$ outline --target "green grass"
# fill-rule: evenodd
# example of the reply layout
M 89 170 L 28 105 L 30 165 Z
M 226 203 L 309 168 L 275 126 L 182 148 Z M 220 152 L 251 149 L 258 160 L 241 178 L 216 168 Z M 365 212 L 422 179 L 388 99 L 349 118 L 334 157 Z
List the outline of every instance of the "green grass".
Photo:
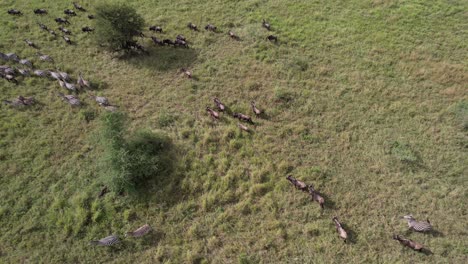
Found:
M 72 109 L 55 95 L 60 89 L 56 82 L 34 78 L 21 79 L 18 86 L 0 80 L 1 101 L 23 95 L 36 97 L 40 105 L 22 110 L 0 107 L 0 263 L 129 263 L 465 263 L 468 259 L 468 239 L 466 230 L 468 170 L 466 115 L 468 72 L 468 3 L 460 0 L 442 1 L 413 0 L 289 1 L 135 1 L 131 3 L 149 24 L 163 25 L 163 39 L 184 34 L 191 43 L 190 50 L 153 47 L 148 39 L 143 42 L 151 48 L 149 57 L 117 58 L 98 49 L 90 35 L 79 32 L 82 26 L 93 24 L 82 14 L 72 20 L 74 46 L 67 46 L 61 39 L 55 40 L 39 30 L 37 21 L 56 27 L 52 20 L 72 5 L 67 1 L 46 2 L 18 0 L 0 2 L 0 52 L 17 52 L 21 57 L 34 58 L 35 52 L 20 41 L 28 37 L 56 60 L 55 66 L 34 60 L 37 69 L 60 68 L 77 75 L 79 71 L 99 87 L 94 94 L 106 96 L 129 116 L 129 132 L 145 129 L 166 134 L 173 140 L 174 170 L 159 180 L 150 181 L 139 197 L 121 196 L 112 191 L 99 200 L 97 196 L 102 187 L 98 161 L 103 154 L 96 141 L 103 110 L 85 94 L 78 95 L 86 104 L 80 109 Z M 225 115 L 215 124 L 204 110 L 217 95 L 232 110 L 251 114 L 249 103 L 252 99 L 268 114 L 262 119 L 254 119 L 253 134 L 240 133 L 235 120 Z M 426 245 L 435 253 L 430 257 L 404 248 L 390 238 L 393 233 L 405 234 L 407 224 L 399 218 L 409 212 L 419 219 L 429 218 L 440 235 L 411 233 L 407 236 Z M 121 246 L 113 248 L 90 247 L 89 241 L 112 234 L 121 235 L 148 222 L 156 231 L 145 239 L 125 239 Z M 294 190 L 284 178 L 288 173 L 313 185 L 330 200 L 324 212 L 304 194 Z M 345 244 L 338 239 L 331 218 L 336 215 L 350 229 L 352 243 Z M 223 33 L 191 32 L 185 27 L 189 20 L 203 27 L 207 22 L 217 25 Z M 263 18 L 269 20 L 280 42 L 275 45 L 264 40 L 268 33 L 260 26 Z M 182 66 L 193 70 L 194 80 L 185 79 L 178 71 Z M 6 16 L 6 10 L 15 7 L 26 13 L 21 17 Z M 39 18 L 31 13 L 34 8 L 47 8 L 50 14 Z M 231 28 L 242 40 L 233 42 L 226 34 Z M 92 10 L 94 1 L 81 1 L 82 5 Z

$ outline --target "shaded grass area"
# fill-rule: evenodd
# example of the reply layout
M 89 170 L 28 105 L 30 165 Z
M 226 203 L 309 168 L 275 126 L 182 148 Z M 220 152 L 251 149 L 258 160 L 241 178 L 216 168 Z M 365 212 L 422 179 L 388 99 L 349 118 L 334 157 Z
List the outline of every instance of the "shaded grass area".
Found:
M 162 39 L 184 34 L 190 42 L 190 50 L 152 47 L 149 39 L 141 41 L 150 47 L 150 56 L 118 59 L 96 48 L 90 35 L 79 33 L 80 27 L 93 24 L 83 14 L 71 19 L 74 45 L 70 46 L 39 31 L 36 22 L 56 27 L 52 19 L 71 6 L 65 1 L 57 1 L 52 7 L 40 2 L 14 1 L 0 2 L 0 10 L 16 7 L 26 14 L 21 17 L 1 16 L 0 52 L 17 52 L 22 57 L 34 58 L 35 52 L 18 40 L 28 37 L 56 60 L 54 65 L 32 60 L 39 69 L 60 68 L 76 75 L 80 71 L 99 87 L 94 93 L 106 96 L 129 115 L 131 132 L 142 128 L 166 132 L 174 141 L 177 162 L 173 172 L 162 180 L 149 185 L 140 198 L 122 197 L 112 192 L 99 199 L 97 195 L 101 187 L 96 160 L 102 155 L 93 138 L 99 128 L 97 121 L 103 110 L 84 94 L 78 96 L 87 104 L 81 109 L 72 109 L 57 97 L 58 85 L 42 79 L 26 78 L 17 86 L 1 81 L 2 100 L 22 95 L 35 96 L 42 105 L 20 111 L 1 105 L 0 110 L 0 183 L 2 187 L 0 214 L 0 255 L 4 262 L 38 261 L 50 263 L 132 261 L 151 263 L 249 263 L 440 262 L 464 263 L 468 255 L 465 229 L 467 185 L 466 85 L 468 81 L 467 60 L 467 4 L 463 1 L 275 1 L 233 1 L 139 1 L 132 3 L 150 24 L 163 25 Z M 409 234 L 409 238 L 427 245 L 435 255 L 427 256 L 403 248 L 391 238 L 392 234 L 406 232 L 406 223 L 398 218 L 409 213 L 420 219 L 429 217 L 441 235 Z M 215 123 L 203 111 L 218 96 L 234 112 L 250 113 L 250 100 L 266 111 L 266 118 L 255 119 L 254 133 L 247 135 L 238 130 L 236 121 L 225 115 Z M 88 240 L 128 232 L 144 223 L 152 225 L 156 232 L 141 240 L 126 240 L 117 248 L 92 248 Z M 293 189 L 284 178 L 289 173 L 313 186 L 329 200 L 323 212 L 304 194 Z M 336 215 L 352 232 L 352 244 L 344 244 L 338 239 L 331 218 Z M 208 23 L 216 24 L 223 33 L 191 32 L 185 27 L 189 20 L 201 27 Z M 272 33 L 280 37 L 278 46 L 264 40 L 269 33 L 260 27 L 263 17 L 272 24 Z M 192 69 L 196 80 L 187 80 L 178 72 L 182 66 Z M 32 9 L 48 8 L 50 15 L 42 17 L 33 16 Z M 233 42 L 225 33 L 232 29 L 242 40 Z M 92 1 L 83 1 L 82 5 L 92 10 Z

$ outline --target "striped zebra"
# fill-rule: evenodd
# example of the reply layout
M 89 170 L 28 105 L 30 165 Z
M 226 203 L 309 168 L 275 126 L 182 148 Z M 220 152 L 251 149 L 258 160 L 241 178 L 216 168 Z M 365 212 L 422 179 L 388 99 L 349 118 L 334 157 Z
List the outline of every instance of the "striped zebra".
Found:
M 120 242 L 120 241 L 117 236 L 113 235 L 106 237 L 99 240 L 90 241 L 90 242 L 92 245 L 107 246 L 111 246 Z
M 128 232 L 127 231 L 126 236 L 135 237 L 140 237 L 145 235 L 151 231 L 153 229 L 147 224 L 145 224 L 134 231 L 132 232 Z
M 418 232 L 427 232 L 432 230 L 432 225 L 431 225 L 429 220 L 427 218 L 427 221 L 416 221 L 414 217 L 411 215 L 406 215 L 402 217 L 408 221 L 409 230 L 410 229 L 411 229 Z

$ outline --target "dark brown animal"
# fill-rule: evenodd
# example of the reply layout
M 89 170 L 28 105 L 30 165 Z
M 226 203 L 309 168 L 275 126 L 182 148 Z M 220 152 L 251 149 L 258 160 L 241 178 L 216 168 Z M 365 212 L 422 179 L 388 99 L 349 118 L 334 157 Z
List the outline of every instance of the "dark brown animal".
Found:
M 198 27 L 194 24 L 191 22 L 190 21 L 187 25 L 188 28 L 195 31 L 198 31 Z
M 218 120 L 219 118 L 219 113 L 208 107 L 206 107 L 206 110 L 210 115 L 213 119 Z
M 325 199 L 316 191 L 312 185 L 309 185 L 309 193 L 311 197 L 311 200 L 315 201 L 319 204 L 322 209 L 324 209 L 324 207 Z
M 50 29 L 45 25 L 41 23 L 38 23 L 39 26 L 42 30 L 47 31 Z
M 270 36 L 267 36 L 267 40 L 277 42 L 278 40 L 277 36 L 272 35 L 268 35 Z
M 108 191 L 108 187 L 106 186 L 104 186 L 101 190 L 98 195 L 98 198 L 100 198 L 104 196 Z
M 272 29 L 271 28 L 271 25 L 269 23 L 264 20 L 266 19 L 263 19 L 262 24 L 262 26 L 268 30 Z
M 154 44 L 162 46 L 164 45 L 163 41 L 153 36 L 151 36 L 151 38 Z
M 240 113 L 233 113 L 233 117 L 237 118 L 242 121 L 248 122 L 252 124 L 254 124 L 250 116 L 245 115 Z
M 163 42 L 164 44 L 169 45 L 175 45 L 175 44 L 172 40 L 168 39 L 164 39 Z
M 307 184 L 301 181 L 296 179 L 290 175 L 285 178 L 297 189 L 303 191 L 307 191 Z
M 7 11 L 8 14 L 13 15 L 22 15 L 22 12 L 18 10 L 14 9 L 11 9 Z
M 174 42 L 174 46 L 176 47 L 176 46 L 180 47 L 189 48 L 189 47 L 186 41 L 178 39 L 177 38 Z
M 217 27 L 211 24 L 209 24 L 205 26 L 205 30 L 209 31 L 216 32 L 217 28 Z
M 67 19 L 61 18 L 60 17 L 58 18 L 53 19 L 59 24 L 70 24 L 70 23 Z
M 31 41 L 27 39 L 24 39 L 25 43 L 29 46 L 33 48 L 37 49 L 37 46 Z
M 346 244 L 348 236 L 347 233 L 342 226 L 340 222 L 339 222 L 337 217 L 336 216 L 332 219 L 335 224 L 336 229 L 339 235 L 344 241 Z
M 237 36 L 234 32 L 230 31 L 228 33 L 229 37 L 233 39 L 238 40 L 240 39 L 239 36 Z
M 186 77 L 187 75 L 187 78 L 191 79 L 192 77 L 192 72 L 185 68 L 183 68 L 182 67 L 181 72 L 183 72 Z
M 256 107 L 256 105 L 254 101 L 251 101 L 251 103 L 252 111 L 256 114 L 254 115 L 258 116 L 262 114 L 262 111 Z
M 93 32 L 94 30 L 94 29 L 88 26 L 84 26 L 86 27 L 82 27 L 82 31 L 85 32 L 90 33 L 88 32 Z
M 63 27 L 62 27 L 57 28 L 62 32 L 67 35 L 71 35 L 73 33 L 71 31 Z
M 88 15 L 88 19 L 93 19 L 96 17 L 94 15 L 90 14 Z
M 224 104 L 216 97 L 212 99 L 214 100 L 214 102 L 216 105 L 219 111 L 224 112 L 226 108 Z
M 65 41 L 67 44 L 71 45 L 72 43 L 71 39 L 70 38 L 66 36 L 62 36 L 62 37 Z
M 82 6 L 75 2 L 72 3 L 76 9 L 82 11 L 82 12 L 86 12 L 86 9 L 82 7 Z
M 162 33 L 163 31 L 161 27 L 159 26 L 150 26 L 149 29 L 151 31 L 158 32 Z
M 425 248 L 425 246 L 412 240 L 408 239 L 405 238 L 399 235 L 393 235 L 393 239 L 398 241 L 399 243 L 416 251 L 432 253 L 429 249 Z
M 74 13 L 76 12 L 70 9 L 66 9 L 65 11 L 64 9 L 64 14 L 71 16 L 75 16 L 78 14 Z
M 46 14 L 48 13 L 46 9 L 34 9 L 34 14 L 41 15 Z

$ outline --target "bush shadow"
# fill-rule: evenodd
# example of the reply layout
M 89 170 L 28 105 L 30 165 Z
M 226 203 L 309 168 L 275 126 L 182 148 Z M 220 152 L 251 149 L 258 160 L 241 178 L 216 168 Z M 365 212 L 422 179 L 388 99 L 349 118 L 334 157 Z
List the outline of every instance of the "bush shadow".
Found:
M 176 69 L 180 69 L 186 67 L 193 64 L 197 59 L 198 54 L 197 51 L 191 48 L 187 48 L 163 47 L 155 46 L 148 49 L 149 54 L 139 54 L 137 55 L 125 54 L 119 57 L 119 59 L 124 61 L 139 68 L 147 68 L 158 71 L 168 71 Z

